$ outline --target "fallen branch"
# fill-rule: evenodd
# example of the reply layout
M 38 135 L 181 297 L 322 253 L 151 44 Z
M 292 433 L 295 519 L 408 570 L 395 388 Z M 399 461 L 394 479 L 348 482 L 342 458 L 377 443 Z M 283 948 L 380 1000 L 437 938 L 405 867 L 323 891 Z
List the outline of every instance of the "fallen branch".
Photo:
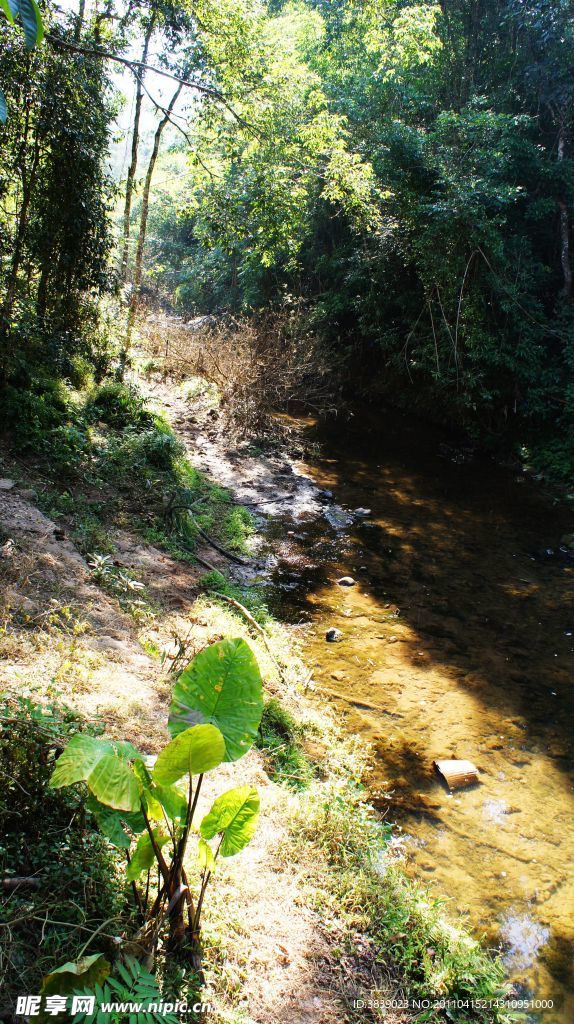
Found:
M 214 540 L 199 526 L 193 516 L 190 517 L 193 523 L 199 533 L 203 538 L 208 543 L 216 550 L 235 563 L 244 566 L 247 564 L 245 559 L 242 558 L 229 551 Z

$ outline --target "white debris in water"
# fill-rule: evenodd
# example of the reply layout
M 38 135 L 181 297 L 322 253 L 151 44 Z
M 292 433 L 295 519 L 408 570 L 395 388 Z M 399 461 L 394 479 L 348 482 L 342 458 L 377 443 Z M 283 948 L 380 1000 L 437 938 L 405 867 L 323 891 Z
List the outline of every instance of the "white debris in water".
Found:
M 500 824 L 504 822 L 507 811 L 507 806 L 504 800 L 488 799 L 483 802 L 482 809 L 483 817 L 488 821 L 496 824 Z
M 536 959 L 539 951 L 546 943 L 550 936 L 550 930 L 528 915 L 510 912 L 502 919 L 501 935 L 508 948 L 503 957 L 506 967 L 513 970 L 524 970 L 532 966 Z

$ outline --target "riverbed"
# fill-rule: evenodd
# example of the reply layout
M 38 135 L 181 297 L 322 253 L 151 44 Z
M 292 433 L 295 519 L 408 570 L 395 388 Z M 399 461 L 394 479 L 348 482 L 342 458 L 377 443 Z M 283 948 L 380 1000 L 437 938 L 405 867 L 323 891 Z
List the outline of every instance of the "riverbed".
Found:
M 574 833 L 574 679 L 574 559 L 559 547 L 562 536 L 574 532 L 574 505 L 555 501 L 518 466 L 501 466 L 437 428 L 397 414 L 362 411 L 350 419 L 320 425 L 313 419 L 286 420 L 292 456 L 266 455 L 243 444 L 234 451 L 215 424 L 200 428 L 193 441 L 194 462 L 251 507 L 262 529 L 266 554 L 246 576 L 265 589 L 278 617 L 291 621 L 311 667 L 318 696 L 331 702 L 348 730 L 366 739 L 373 751 L 373 769 L 367 781 L 374 802 L 402 840 L 407 870 L 428 888 L 432 898 L 444 898 L 446 914 L 501 952 L 519 996 L 555 1004 L 527 1015 L 535 1024 L 572 1024 L 574 1013 Z M 432 769 L 434 759 L 470 759 L 480 771 L 478 786 L 450 794 Z M 325 641 L 329 629 L 340 631 L 340 642 Z M 350 575 L 356 584 L 345 588 L 336 581 Z
M 310 420 L 303 431 L 301 456 L 292 463 L 295 476 L 319 489 L 319 509 L 283 505 L 269 526 L 278 555 L 272 582 L 282 614 L 298 624 L 317 687 L 345 717 L 346 726 L 374 746 L 375 760 L 370 786 L 379 809 L 402 829 L 408 870 L 446 900 L 447 911 L 504 953 L 505 963 L 521 994 L 554 1002 L 554 1009 L 533 1014 L 531 1020 L 569 1024 L 574 1020 L 574 879 L 569 868 L 574 858 L 573 662 L 574 644 L 574 560 L 560 548 L 560 537 L 573 530 L 574 510 L 550 500 L 536 483 L 514 467 L 505 468 L 427 427 L 390 414 L 321 429 Z M 466 758 L 479 767 L 479 785 L 450 795 L 433 770 L 433 759 Z M 340 630 L 340 642 L 326 643 L 326 630 Z M 345 588 L 336 581 L 350 575 L 356 584 Z

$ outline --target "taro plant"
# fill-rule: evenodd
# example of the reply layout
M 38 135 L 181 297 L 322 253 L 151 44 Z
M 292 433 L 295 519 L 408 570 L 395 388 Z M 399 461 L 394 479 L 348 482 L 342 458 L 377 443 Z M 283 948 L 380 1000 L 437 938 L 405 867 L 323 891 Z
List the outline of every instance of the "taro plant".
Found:
M 197 970 L 201 962 L 200 926 L 205 894 L 218 858 L 236 855 L 252 840 L 260 811 L 258 791 L 247 785 L 224 792 L 197 824 L 196 813 L 204 776 L 222 763 L 239 760 L 255 742 L 263 710 L 262 683 L 258 665 L 248 644 L 243 639 L 226 639 L 201 651 L 181 674 L 176 683 L 168 723 L 172 739 L 152 764 L 131 743 L 98 738 L 82 734 L 73 737 L 57 761 L 50 783 L 54 788 L 84 783 L 89 791 L 87 805 L 110 843 L 126 850 L 127 874 L 143 922 L 127 951 L 149 956 L 155 951 L 165 922 L 169 924 L 168 949 L 185 951 Z M 195 887 L 190 883 L 186 853 L 191 835 L 196 842 Z M 149 896 L 155 868 L 158 873 L 157 892 Z

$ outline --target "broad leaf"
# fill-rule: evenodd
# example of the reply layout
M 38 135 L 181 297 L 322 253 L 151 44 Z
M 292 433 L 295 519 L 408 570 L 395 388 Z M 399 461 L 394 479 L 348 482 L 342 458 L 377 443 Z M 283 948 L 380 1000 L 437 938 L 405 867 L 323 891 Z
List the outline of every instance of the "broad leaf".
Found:
M 168 818 L 173 821 L 177 819 L 182 820 L 186 818 L 188 805 L 187 798 L 182 792 L 173 785 L 159 785 L 155 784 L 153 790 L 153 794 L 156 798 L 163 808 Z
M 11 4 L 6 0 L 0 0 L 0 10 L 2 10 L 11 25 L 14 25 L 14 14 L 12 10 Z
M 53 994 L 65 995 L 82 988 L 91 989 L 97 984 L 101 984 L 110 973 L 111 965 L 102 954 L 97 953 L 82 958 L 74 962 L 69 962 L 52 971 L 43 978 L 41 990 L 44 995 Z
M 117 740 L 113 739 L 111 742 L 115 751 L 119 757 L 129 760 L 141 760 L 142 755 L 129 741 Z
M 135 881 L 143 872 L 148 870 L 153 866 L 155 859 L 155 855 L 149 834 L 146 831 L 139 839 L 132 857 L 126 871 L 126 877 L 128 881 Z M 161 833 L 160 829 L 154 829 L 153 833 L 156 844 L 159 848 L 163 847 L 169 840 L 169 836 Z
M 114 845 L 121 848 L 129 849 L 131 842 L 131 834 L 138 835 L 146 828 L 143 814 L 115 810 L 99 803 L 94 796 L 90 795 L 86 804 L 87 808 L 94 816 L 101 832 Z M 125 829 L 129 829 L 129 834 Z
M 187 813 L 187 797 L 173 785 L 158 785 L 143 761 L 139 759 L 133 764 L 133 769 L 143 788 L 142 798 L 145 803 L 148 816 L 156 820 L 162 820 L 165 813 L 171 820 L 184 819 Z
M 113 747 L 109 742 L 82 734 L 78 734 L 72 738 L 60 756 L 57 762 L 49 783 L 52 788 L 58 788 L 70 785 L 80 781 L 86 781 L 100 759 L 107 754 L 113 753 Z
M 226 792 L 215 801 L 211 809 L 201 822 L 200 831 L 202 837 L 208 840 L 221 833 L 223 837 L 220 852 L 223 857 L 233 856 L 241 851 L 250 841 L 255 831 L 259 815 L 260 800 L 256 789 L 245 786 Z
M 98 762 L 90 774 L 87 781 L 90 789 L 100 802 L 110 807 L 120 810 L 137 812 L 140 808 L 140 789 L 138 781 L 130 767 L 122 760 L 114 755 L 105 755 Z
M 161 785 L 168 785 L 177 781 L 186 774 L 195 775 L 205 773 L 218 766 L 224 759 L 226 750 L 224 737 L 215 725 L 206 724 L 194 726 L 178 734 L 158 756 L 153 772 L 153 779 Z
M 7 106 L 7 102 L 4 94 L 0 88 L 0 123 L 4 124 L 7 120 L 8 110 Z
M 255 658 L 248 644 L 242 639 L 227 639 L 214 644 L 199 653 L 179 677 L 175 687 L 168 726 L 172 735 L 176 736 L 184 730 L 199 723 L 212 722 L 224 736 L 226 750 L 225 761 L 234 761 L 246 753 L 255 740 L 261 719 L 263 707 L 261 675 Z
M 42 18 L 36 0 L 17 0 L 18 10 L 24 31 L 26 46 L 31 49 L 42 41 L 44 33 Z

